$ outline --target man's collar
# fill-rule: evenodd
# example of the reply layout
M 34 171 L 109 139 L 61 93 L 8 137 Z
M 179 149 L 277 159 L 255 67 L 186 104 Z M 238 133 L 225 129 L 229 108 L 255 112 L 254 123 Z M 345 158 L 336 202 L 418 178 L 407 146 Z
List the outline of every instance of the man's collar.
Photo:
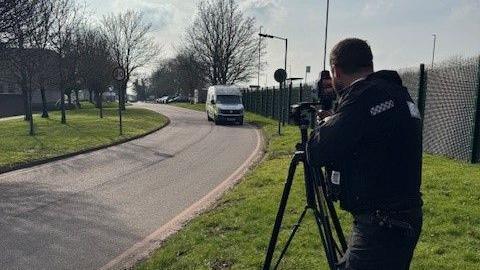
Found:
M 350 84 L 350 87 L 356 83 L 366 79 L 366 75 L 365 77 L 362 77 L 354 81 Z

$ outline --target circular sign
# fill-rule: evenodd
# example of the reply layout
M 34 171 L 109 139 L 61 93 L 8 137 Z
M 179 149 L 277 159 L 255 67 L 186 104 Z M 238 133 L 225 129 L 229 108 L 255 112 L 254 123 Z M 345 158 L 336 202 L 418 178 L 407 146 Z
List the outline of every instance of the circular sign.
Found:
M 126 77 L 125 71 L 122 67 L 118 67 L 114 69 L 113 74 L 113 78 L 118 81 L 122 81 L 125 80 L 125 75 Z
M 281 83 L 285 81 L 287 76 L 287 74 L 285 70 L 283 69 L 277 69 L 274 74 L 274 77 L 277 82 Z

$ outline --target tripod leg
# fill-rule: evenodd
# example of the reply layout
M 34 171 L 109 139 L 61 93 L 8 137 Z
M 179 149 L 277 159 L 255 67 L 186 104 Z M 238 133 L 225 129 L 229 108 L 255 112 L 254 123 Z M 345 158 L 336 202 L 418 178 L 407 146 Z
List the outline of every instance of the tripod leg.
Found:
M 341 247 L 341 252 L 338 252 L 343 256 L 347 249 L 347 243 L 336 211 L 332 201 L 327 198 L 325 181 L 323 173 L 320 169 L 312 169 L 313 171 L 314 177 L 317 183 L 315 184 L 320 187 L 321 187 L 321 191 L 325 200 L 328 211 L 331 217 L 332 222 Z
M 278 266 L 286 252 L 293 238 L 297 231 L 300 226 L 300 224 L 305 216 L 308 209 L 309 209 L 308 206 L 306 206 L 300 216 L 297 222 L 294 226 L 290 235 L 283 249 L 282 250 L 280 255 L 273 269 L 277 269 Z
M 301 158 L 301 153 L 295 153 L 295 154 L 291 161 L 289 169 L 287 178 L 285 183 L 284 188 L 276 217 L 276 218 L 266 255 L 263 268 L 265 270 L 269 270 L 271 265 L 272 260 L 274 251 L 278 237 L 286 206 L 293 181 L 294 173 L 295 175 L 296 168 Z
M 338 216 L 332 202 L 328 200 L 327 201 L 327 206 L 331 216 L 332 222 L 336 232 L 339 241 L 340 243 L 342 256 L 346 251 L 348 247 L 345 236 L 341 227 Z
M 321 237 L 322 243 L 324 247 L 327 260 L 330 269 L 334 270 L 336 266 L 337 260 L 335 254 L 334 245 L 332 240 L 331 231 L 328 230 L 328 225 L 325 221 L 323 215 L 316 209 L 314 209 L 315 218 Z

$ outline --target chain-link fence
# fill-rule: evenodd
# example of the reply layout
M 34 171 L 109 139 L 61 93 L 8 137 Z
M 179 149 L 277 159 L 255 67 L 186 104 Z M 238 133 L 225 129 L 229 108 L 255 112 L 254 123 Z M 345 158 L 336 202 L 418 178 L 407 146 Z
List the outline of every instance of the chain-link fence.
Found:
M 480 162 L 480 56 L 466 59 L 457 58 L 437 64 L 432 68 L 425 69 L 423 65 L 419 68 L 402 69 L 398 71 L 405 86 L 418 106 L 423 116 L 423 142 L 424 152 L 441 155 L 470 162 Z M 244 89 L 244 103 L 246 110 L 279 120 L 283 123 L 288 122 L 288 109 L 290 105 L 303 101 L 313 101 L 315 94 L 310 85 L 294 85 L 290 83 L 283 89 L 276 88 Z
M 302 102 L 313 101 L 313 96 L 317 93 L 313 93 L 311 85 L 297 84 L 290 83 L 285 86 L 287 87 L 269 87 L 257 89 L 243 89 L 243 98 L 245 109 L 252 112 L 274 119 L 279 120 L 283 123 L 288 123 L 288 112 L 290 105 Z

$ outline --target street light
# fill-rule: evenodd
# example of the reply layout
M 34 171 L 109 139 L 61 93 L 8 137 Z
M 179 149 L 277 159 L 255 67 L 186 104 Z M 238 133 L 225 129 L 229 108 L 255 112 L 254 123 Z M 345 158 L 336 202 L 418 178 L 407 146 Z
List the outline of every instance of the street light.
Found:
M 324 47 L 323 70 L 326 70 L 326 57 L 327 43 L 328 31 L 328 27 L 329 9 L 329 0 L 327 0 L 326 16 L 325 33 Z
M 436 34 L 432 34 L 433 38 L 433 47 L 432 58 L 432 62 L 431 67 L 433 70 L 434 64 L 435 51 L 436 43 Z
M 284 69 L 286 73 L 287 67 L 287 61 L 288 43 L 288 39 L 283 37 L 280 37 L 263 33 L 259 33 L 260 38 L 261 37 L 275 39 L 283 40 L 285 43 L 285 50 Z M 279 97 L 280 103 L 279 110 L 280 108 L 280 117 L 283 118 L 284 116 L 284 105 L 283 107 L 284 100 L 284 96 L 282 92 L 282 88 L 280 87 L 279 91 L 280 95 Z M 284 87 L 283 87 L 285 90 L 286 86 L 286 82 L 283 82 Z M 280 131 L 279 129 L 279 133 L 280 135 Z
M 270 35 L 269 34 L 259 33 L 259 36 L 262 37 L 274 39 L 277 39 L 285 41 L 285 53 L 284 66 L 284 70 L 287 70 L 287 59 L 288 43 L 288 39 L 286 38 Z
M 258 59 L 258 78 L 257 85 L 260 85 L 260 77 L 261 61 L 261 35 L 259 38 Z M 260 26 L 259 36 L 261 34 L 263 26 Z

